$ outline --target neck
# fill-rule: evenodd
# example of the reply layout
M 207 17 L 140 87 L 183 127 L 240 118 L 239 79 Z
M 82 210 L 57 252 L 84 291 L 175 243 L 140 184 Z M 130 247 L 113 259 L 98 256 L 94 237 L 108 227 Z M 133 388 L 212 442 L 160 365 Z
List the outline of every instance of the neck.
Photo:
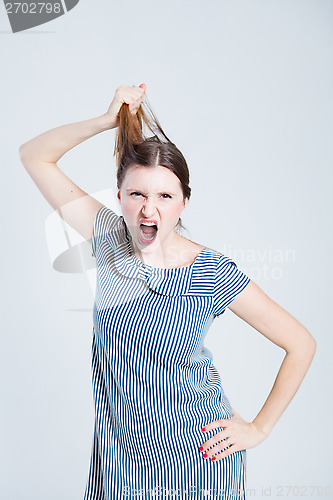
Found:
M 180 251 L 183 238 L 174 231 L 164 243 L 157 246 L 154 250 L 150 250 L 148 245 L 145 250 L 141 251 L 135 244 L 135 256 L 141 260 L 144 263 L 150 266 L 155 267 L 166 268 L 175 266 L 179 260 Z

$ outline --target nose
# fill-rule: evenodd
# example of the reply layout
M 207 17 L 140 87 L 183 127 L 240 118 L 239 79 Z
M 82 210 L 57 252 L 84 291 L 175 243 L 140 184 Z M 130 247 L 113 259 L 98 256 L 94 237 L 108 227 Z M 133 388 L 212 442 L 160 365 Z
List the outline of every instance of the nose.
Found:
M 147 197 L 147 198 L 143 203 L 142 208 L 142 212 L 144 216 L 144 217 L 148 218 L 153 216 L 155 213 L 155 208 L 156 210 L 154 198 L 152 197 Z

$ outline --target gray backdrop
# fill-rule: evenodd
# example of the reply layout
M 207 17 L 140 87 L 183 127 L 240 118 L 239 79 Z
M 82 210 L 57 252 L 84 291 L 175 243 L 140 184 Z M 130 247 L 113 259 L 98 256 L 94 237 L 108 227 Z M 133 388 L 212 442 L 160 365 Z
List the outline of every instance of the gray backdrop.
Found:
M 187 159 L 191 175 L 192 199 L 183 213 L 183 221 L 189 232 L 183 235 L 234 258 L 240 267 L 272 298 L 304 324 L 318 342 L 316 356 L 296 396 L 263 444 L 247 451 L 247 484 L 249 498 L 318 498 L 333 498 L 332 470 L 331 313 L 332 245 L 332 40 L 333 2 L 329 0 L 167 1 L 100 1 L 95 3 L 82 0 L 69 13 L 42 26 L 13 35 L 3 5 L 0 10 L 1 76 L 1 212 L 2 228 L 1 373 L 1 438 L 0 497 L 9 500 L 82 500 L 88 473 L 93 431 L 93 409 L 90 364 L 93 296 L 86 273 L 58 273 L 52 266 L 44 223 L 53 211 L 20 163 L 18 149 L 22 143 L 53 127 L 98 116 L 107 110 L 117 86 L 147 83 L 147 97 L 169 138 L 175 142 Z M 256 416 L 269 393 L 285 353 L 228 310 L 213 325 L 206 338 L 231 405 L 249 422 Z M 57 165 L 83 189 L 91 194 L 107 189 L 116 193 L 116 170 L 113 152 L 115 132 L 107 130 L 68 152 Z

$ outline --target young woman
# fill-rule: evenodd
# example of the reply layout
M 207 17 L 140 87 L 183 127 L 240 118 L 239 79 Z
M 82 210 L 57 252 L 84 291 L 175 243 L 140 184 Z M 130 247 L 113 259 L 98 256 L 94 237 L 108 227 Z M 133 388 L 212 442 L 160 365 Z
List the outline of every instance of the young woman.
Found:
M 146 86 L 142 83 L 139 87 L 119 86 L 107 112 L 99 117 L 59 127 L 41 134 L 21 146 L 19 158 L 44 196 L 59 215 L 91 243 L 91 250 L 97 265 L 97 283 L 93 317 L 92 358 L 92 377 L 95 411 L 95 425 L 90 468 L 84 499 L 153 498 L 154 494 L 187 498 L 245 499 L 246 449 L 257 446 L 265 439 L 296 393 L 313 359 L 317 343 L 306 328 L 265 294 L 228 256 L 187 239 L 180 234 L 181 215 L 191 195 L 188 167 L 182 154 L 165 134 L 148 105 L 151 117 L 142 109 Z M 227 308 L 287 352 L 265 403 L 253 421 L 247 422 L 232 408 L 223 390 L 211 353 L 204 345 L 204 337 L 214 319 L 224 313 Z M 122 213 L 121 217 L 83 191 L 58 169 L 57 162 L 68 150 L 98 133 L 118 126 L 114 153 L 117 160 L 117 195 Z M 142 131 L 145 124 L 154 135 L 147 138 Z

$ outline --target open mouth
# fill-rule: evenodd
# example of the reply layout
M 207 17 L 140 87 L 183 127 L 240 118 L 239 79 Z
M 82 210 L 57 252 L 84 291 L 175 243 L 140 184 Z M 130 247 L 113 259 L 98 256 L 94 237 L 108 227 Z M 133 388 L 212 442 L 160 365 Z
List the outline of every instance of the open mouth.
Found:
M 139 227 L 139 237 L 142 243 L 150 242 L 154 241 L 156 237 L 158 229 L 156 225 L 157 224 L 153 224 L 149 223 L 150 224 L 141 223 Z

